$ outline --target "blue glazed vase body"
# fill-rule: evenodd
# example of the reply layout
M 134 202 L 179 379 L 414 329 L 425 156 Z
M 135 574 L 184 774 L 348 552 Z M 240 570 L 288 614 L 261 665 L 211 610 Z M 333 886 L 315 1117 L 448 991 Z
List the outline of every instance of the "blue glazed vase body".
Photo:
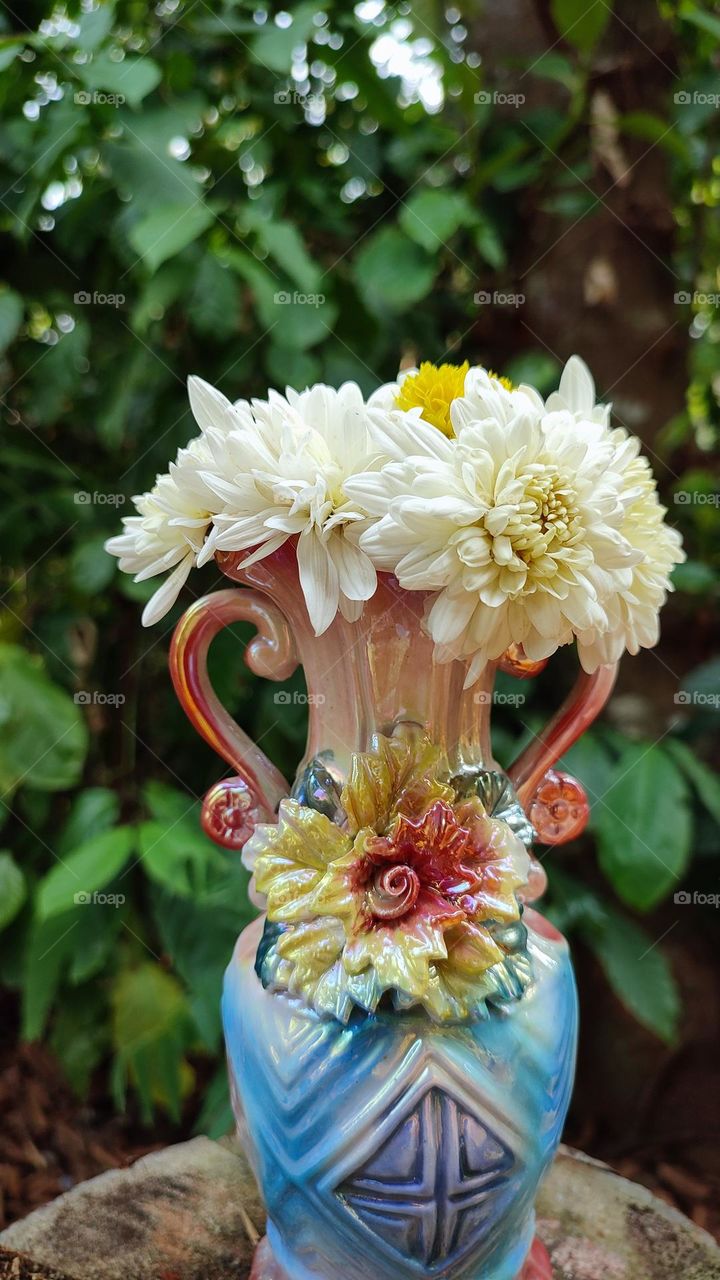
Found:
M 576 990 L 566 942 L 528 929 L 534 981 L 521 1000 L 474 1022 L 437 1026 L 423 1012 L 359 1014 L 347 1025 L 320 1017 L 296 999 L 264 990 L 253 968 L 261 927 L 257 922 L 243 933 L 226 975 L 223 1016 L 236 1118 L 262 1190 L 268 1213 L 268 1237 L 276 1260 L 291 1280 L 402 1280 L 421 1277 L 512 1280 L 520 1273 L 533 1240 L 535 1191 L 558 1146 L 572 1088 L 577 1034 Z

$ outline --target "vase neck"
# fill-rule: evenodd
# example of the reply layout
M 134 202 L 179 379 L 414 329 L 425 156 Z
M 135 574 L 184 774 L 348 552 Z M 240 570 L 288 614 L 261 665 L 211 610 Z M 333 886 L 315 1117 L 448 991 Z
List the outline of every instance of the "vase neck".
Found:
M 463 689 L 468 663 L 458 660 L 440 664 L 433 660 L 433 642 L 423 628 L 425 593 L 404 591 L 392 575 L 379 574 L 377 590 L 357 621 L 349 622 L 339 614 L 323 636 L 313 634 L 298 578 L 294 547 L 289 543 L 273 554 L 246 569 L 236 553 L 218 559 L 228 577 L 268 594 L 288 618 L 307 683 L 309 719 L 307 748 L 300 769 L 315 756 L 322 755 L 344 776 L 352 754 L 366 749 L 374 732 L 390 733 L 398 723 L 409 721 L 423 725 L 434 743 L 444 749 L 452 770 L 481 765 L 491 768 L 490 717 L 495 664 L 489 664 L 471 689 Z

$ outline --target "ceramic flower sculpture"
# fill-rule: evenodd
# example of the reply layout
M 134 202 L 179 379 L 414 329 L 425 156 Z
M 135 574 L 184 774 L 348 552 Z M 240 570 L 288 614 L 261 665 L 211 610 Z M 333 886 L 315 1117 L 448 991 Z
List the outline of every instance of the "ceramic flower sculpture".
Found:
M 631 435 L 611 425 L 585 364 L 573 356 L 549 399 L 479 367 L 423 364 L 365 399 L 354 383 L 232 403 L 199 378 L 189 379 L 190 402 L 201 433 L 180 453 L 107 547 L 138 580 L 168 574 L 144 611 L 148 625 L 168 611 L 194 567 L 213 558 L 236 587 L 197 600 L 174 632 L 170 667 L 179 699 L 198 730 L 236 771 L 207 795 L 201 820 L 214 840 L 242 853 L 262 915 L 242 934 L 226 975 L 223 1012 L 235 1116 L 266 1200 L 269 1227 L 254 1260 L 254 1280 L 540 1279 L 551 1276 L 546 1252 L 534 1238 L 534 1196 L 559 1142 L 573 1082 L 577 1021 L 576 993 L 566 941 L 531 905 L 545 890 L 545 874 L 531 852 L 534 839 L 552 845 L 580 834 L 589 813 L 583 789 L 553 766 L 606 703 L 621 653 L 654 644 L 672 567 L 684 558 L 677 533 L 666 525 L 648 464 Z M 283 681 L 302 663 L 309 692 L 308 744 L 292 787 L 223 709 L 208 680 L 206 654 L 217 631 L 242 618 L 257 625 L 245 658 L 257 674 Z M 497 668 L 521 678 L 537 673 L 559 646 L 575 643 L 581 667 L 574 690 L 549 724 L 505 773 L 492 758 L 490 717 Z

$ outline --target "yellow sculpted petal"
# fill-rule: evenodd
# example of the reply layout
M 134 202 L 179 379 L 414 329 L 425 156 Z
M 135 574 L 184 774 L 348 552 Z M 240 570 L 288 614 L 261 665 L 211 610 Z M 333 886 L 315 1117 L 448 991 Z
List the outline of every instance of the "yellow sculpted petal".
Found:
M 394 989 L 412 996 L 422 996 L 429 979 L 430 960 L 444 958 L 447 954 L 442 928 L 419 922 L 411 930 L 400 928 L 390 930 L 386 928 L 372 929 L 360 934 L 346 945 L 343 956 L 343 963 L 348 973 L 360 974 L 369 966 L 374 969 L 383 990 Z
M 259 827 L 253 835 L 256 885 L 260 892 L 267 895 L 267 911 L 270 920 L 285 923 L 303 920 L 313 915 L 312 897 L 329 863 L 341 857 L 348 849 L 350 842 L 346 834 L 322 814 L 290 800 L 281 802 L 277 825 Z
M 422 730 L 405 727 L 391 738 L 378 734 L 373 737 L 371 750 L 353 756 L 349 775 L 341 796 L 341 802 L 348 818 L 349 831 L 354 834 L 366 826 L 383 833 L 396 813 L 401 811 L 408 816 L 420 815 L 438 798 L 451 803 L 454 798 L 453 788 L 439 780 L 439 775 L 448 770 L 443 752 L 432 744 Z
M 300 924 L 280 936 L 276 944 L 278 954 L 294 966 L 291 988 L 294 992 L 302 993 L 312 990 L 322 976 L 335 962 L 341 954 L 345 939 L 344 931 L 337 921 L 322 919 Z
M 439 966 L 443 972 L 455 971 L 459 975 L 469 978 L 478 977 L 494 964 L 503 959 L 504 953 L 488 932 L 479 925 L 463 922 L 446 935 L 447 957 Z
M 346 932 L 350 933 L 362 911 L 364 895 L 355 887 L 354 878 L 367 836 L 375 834 L 369 831 L 363 831 L 357 836 L 349 852 L 343 857 L 333 862 L 319 881 L 313 895 L 312 909 L 317 915 L 334 917 L 344 921 Z

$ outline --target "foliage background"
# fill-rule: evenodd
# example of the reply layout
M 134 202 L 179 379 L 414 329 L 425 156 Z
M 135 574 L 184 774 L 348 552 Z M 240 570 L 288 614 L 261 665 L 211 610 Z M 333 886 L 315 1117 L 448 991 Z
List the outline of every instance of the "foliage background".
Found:
M 574 940 L 586 1011 L 574 1134 L 605 1156 L 657 1143 L 657 1114 L 671 1126 L 675 1094 L 654 1099 L 652 1140 L 636 1100 L 644 1080 L 680 1063 L 680 1100 L 708 1076 L 707 1046 L 720 1020 L 714 976 L 718 910 L 674 901 L 676 892 L 719 892 L 720 783 L 713 767 L 720 699 L 720 664 L 714 654 L 718 591 L 719 255 L 718 7 L 689 0 L 588 5 L 582 0 L 396 4 L 266 6 L 225 0 L 53 4 L 28 0 L 0 16 L 1 179 L 2 538 L 0 960 L 10 1039 L 44 1040 L 76 1091 L 149 1126 L 165 1113 L 176 1127 L 223 1132 L 228 1123 L 217 999 L 234 936 L 250 914 L 243 870 L 200 835 L 197 800 L 224 769 L 183 721 L 165 672 L 169 632 L 189 599 L 221 585 L 216 570 L 203 570 L 172 616 L 150 634 L 139 628 L 140 607 L 154 585 L 136 586 L 118 574 L 102 543 L 194 428 L 186 404 L 185 375 L 197 371 L 233 398 L 284 385 L 355 378 L 366 392 L 395 374 L 399 361 L 472 359 L 550 390 L 573 349 L 585 354 L 619 421 L 641 435 L 688 549 L 657 652 L 626 660 L 611 710 L 568 761 L 595 799 L 589 836 L 550 855 L 550 912 Z M 280 705 L 243 665 L 241 627 L 214 645 L 213 674 L 224 702 L 289 775 L 305 736 L 302 705 Z M 529 689 L 521 712 L 496 708 L 496 752 L 506 763 L 557 706 L 574 668 L 564 654 Z M 702 1119 L 692 1158 L 717 1172 L 716 1114 Z M 118 908 L 74 901 L 94 891 L 125 898 Z

